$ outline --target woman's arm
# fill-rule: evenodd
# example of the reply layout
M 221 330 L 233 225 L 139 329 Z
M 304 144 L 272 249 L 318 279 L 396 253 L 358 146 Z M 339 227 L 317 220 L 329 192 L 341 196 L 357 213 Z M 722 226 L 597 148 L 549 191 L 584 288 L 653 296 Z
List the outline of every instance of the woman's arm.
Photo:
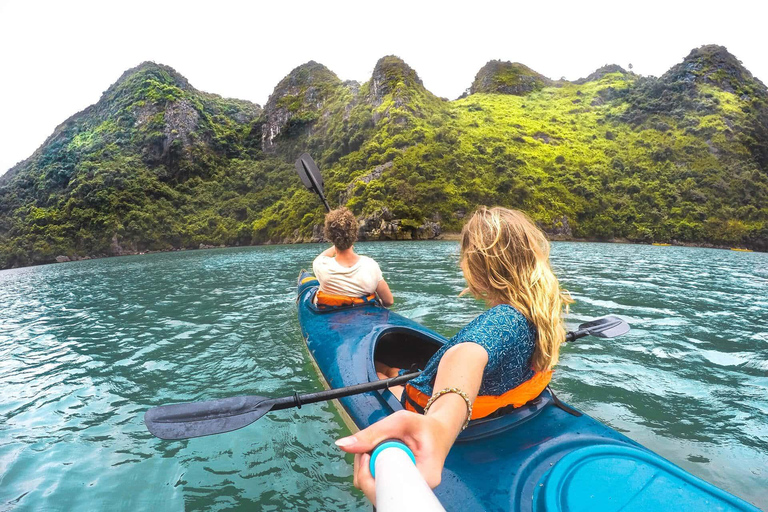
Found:
M 380 299 L 382 303 L 385 307 L 391 307 L 394 303 L 394 298 L 389 287 L 387 282 L 382 278 L 377 287 L 376 292 Z
M 381 442 L 390 438 L 400 439 L 412 449 L 416 459 L 416 464 L 429 485 L 434 488 L 440 483 L 442 470 L 446 458 L 467 417 L 466 401 L 457 393 L 448 393 L 437 399 L 429 410 L 427 416 L 405 411 L 397 412 L 352 436 L 338 440 L 336 444 L 343 450 L 355 454 L 354 485 L 362 490 L 375 505 L 375 485 L 369 469 L 370 456 L 368 452 Z M 488 361 L 488 352 L 478 344 L 467 342 L 454 346 L 445 353 L 439 364 L 434 390 L 455 387 L 465 392 L 473 403 L 476 398 L 482 381 L 483 372 Z

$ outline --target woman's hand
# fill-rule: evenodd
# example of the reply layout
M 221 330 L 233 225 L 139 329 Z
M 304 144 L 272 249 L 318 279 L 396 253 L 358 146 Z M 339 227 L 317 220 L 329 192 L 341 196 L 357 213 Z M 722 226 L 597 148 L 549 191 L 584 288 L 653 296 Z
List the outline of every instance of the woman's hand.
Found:
M 455 428 L 451 424 L 447 426 L 438 418 L 405 411 L 399 411 L 351 436 L 339 440 L 335 443 L 344 451 L 355 454 L 354 477 L 354 485 L 364 493 L 371 502 L 375 504 L 375 484 L 370 472 L 370 452 L 380 443 L 388 439 L 400 439 L 413 451 L 417 466 L 428 485 L 434 489 L 440 482 L 444 463 L 456 436 Z
M 445 460 L 456 438 L 461 431 L 468 414 L 467 403 L 458 393 L 446 393 L 436 399 L 426 415 L 405 411 L 398 411 L 352 436 L 338 440 L 336 444 L 344 451 L 355 454 L 354 484 L 375 504 L 375 485 L 369 469 L 370 457 L 368 453 L 380 443 L 388 439 L 398 439 L 405 443 L 414 453 L 417 466 L 428 485 L 433 488 L 439 484 Z M 489 355 L 482 346 L 471 342 L 463 342 L 451 348 L 441 357 L 435 383 L 435 390 L 454 387 L 463 390 L 473 403 L 477 396 Z

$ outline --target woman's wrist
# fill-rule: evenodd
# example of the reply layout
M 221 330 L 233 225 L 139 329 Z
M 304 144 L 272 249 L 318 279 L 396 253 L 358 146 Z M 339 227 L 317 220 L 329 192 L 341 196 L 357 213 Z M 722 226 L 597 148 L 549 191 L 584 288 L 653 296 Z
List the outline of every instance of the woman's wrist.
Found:
M 431 406 L 426 416 L 428 418 L 434 422 L 435 427 L 433 427 L 437 434 L 436 439 L 444 450 L 446 455 L 452 446 L 456 438 L 462 430 L 466 420 L 467 408 L 464 398 L 457 394 L 453 393 L 448 393 L 439 397 Z
M 446 387 L 434 393 L 433 394 L 424 407 L 424 414 L 426 415 L 435 402 L 442 397 L 448 394 L 455 394 L 462 398 L 466 406 L 466 411 L 465 420 L 462 427 L 462 431 L 468 427 L 472 414 L 473 405 L 470 397 L 462 390 L 456 387 Z

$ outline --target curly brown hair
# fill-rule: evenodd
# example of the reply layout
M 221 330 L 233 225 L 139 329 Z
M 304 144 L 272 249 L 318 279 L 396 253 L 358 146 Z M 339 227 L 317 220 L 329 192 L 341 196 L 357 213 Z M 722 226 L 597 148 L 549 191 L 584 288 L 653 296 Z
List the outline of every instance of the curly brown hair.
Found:
M 344 250 L 350 248 L 357 239 L 358 226 L 357 221 L 353 213 L 345 207 L 341 207 L 327 213 L 325 217 L 324 234 L 325 238 L 335 246 L 337 250 Z

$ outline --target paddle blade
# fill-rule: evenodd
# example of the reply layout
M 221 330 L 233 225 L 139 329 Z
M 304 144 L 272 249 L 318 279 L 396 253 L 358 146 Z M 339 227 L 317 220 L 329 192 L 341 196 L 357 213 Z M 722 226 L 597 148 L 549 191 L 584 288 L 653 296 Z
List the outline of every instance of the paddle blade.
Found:
M 257 420 L 271 410 L 274 403 L 273 399 L 256 396 L 240 396 L 211 401 L 168 405 L 152 408 L 145 413 L 144 421 L 149 431 L 154 435 L 162 439 L 173 440 L 192 438 L 228 432 L 241 428 Z
M 295 163 L 296 169 L 300 177 L 302 182 L 309 190 L 322 195 L 324 183 L 318 167 L 311 157 L 308 153 L 303 153 Z
M 630 329 L 629 324 L 622 319 L 615 316 L 610 315 L 579 325 L 579 332 L 585 331 L 587 335 L 599 337 L 608 338 L 616 337 L 627 333 Z

